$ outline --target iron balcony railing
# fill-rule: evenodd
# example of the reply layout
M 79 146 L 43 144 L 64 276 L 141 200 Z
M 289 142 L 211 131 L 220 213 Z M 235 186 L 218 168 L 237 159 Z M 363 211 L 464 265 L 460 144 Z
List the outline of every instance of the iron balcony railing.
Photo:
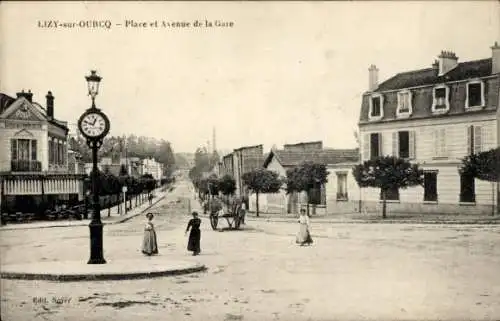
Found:
M 11 163 L 11 171 L 14 172 L 40 172 L 42 169 L 41 163 L 40 161 L 32 160 L 12 160 Z

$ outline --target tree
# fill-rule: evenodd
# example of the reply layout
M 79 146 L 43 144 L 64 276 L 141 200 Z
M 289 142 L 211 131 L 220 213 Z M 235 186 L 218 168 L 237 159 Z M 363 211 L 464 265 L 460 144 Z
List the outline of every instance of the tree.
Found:
M 220 179 L 219 180 L 219 189 L 222 194 L 226 196 L 233 195 L 236 190 L 236 181 L 231 175 L 227 174 Z
M 317 198 L 312 199 L 311 195 L 313 191 L 320 191 L 321 187 L 328 182 L 327 178 L 329 173 L 326 168 L 326 165 L 321 163 L 309 162 L 305 162 L 300 165 L 291 169 L 287 170 L 286 186 L 287 194 L 294 193 L 306 192 L 307 198 L 307 213 L 309 216 L 309 204 L 313 203 L 314 209 L 318 202 Z
M 256 194 L 256 216 L 259 217 L 259 193 L 278 193 L 282 185 L 282 182 L 276 172 L 261 168 L 242 174 L 242 179 L 243 183 L 247 186 L 248 189 Z
M 462 174 L 469 175 L 480 180 L 491 182 L 493 190 L 496 182 L 496 184 L 500 183 L 500 147 L 495 148 L 488 151 L 477 153 L 479 154 L 472 154 L 463 158 L 459 171 Z M 495 204 L 493 203 L 492 211 L 492 215 L 496 214 L 495 213 Z
M 362 188 L 370 187 L 375 188 L 380 188 L 383 205 L 383 218 L 386 218 L 386 206 L 387 193 L 392 190 L 406 189 L 406 188 L 423 184 L 423 170 L 420 169 L 418 164 L 413 164 L 404 159 L 393 156 L 384 156 L 366 161 L 353 167 L 353 175 L 359 186 Z

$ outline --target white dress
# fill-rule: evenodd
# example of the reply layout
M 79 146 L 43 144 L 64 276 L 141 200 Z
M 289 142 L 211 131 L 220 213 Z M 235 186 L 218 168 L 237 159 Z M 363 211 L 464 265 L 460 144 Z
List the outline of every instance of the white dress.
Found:
M 299 231 L 296 239 L 296 243 L 303 245 L 304 244 L 309 244 L 313 243 L 310 233 L 309 229 L 310 225 L 310 221 L 309 216 L 305 215 L 301 215 L 299 218 Z

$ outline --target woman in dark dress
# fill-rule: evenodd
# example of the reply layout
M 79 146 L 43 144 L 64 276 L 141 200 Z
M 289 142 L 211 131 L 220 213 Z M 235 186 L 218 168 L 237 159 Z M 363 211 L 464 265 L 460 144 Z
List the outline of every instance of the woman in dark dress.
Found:
M 191 231 L 189 235 L 188 245 L 187 250 L 193 252 L 193 255 L 197 255 L 201 252 L 200 245 L 201 232 L 200 229 L 201 221 L 198 217 L 198 213 L 193 211 L 192 215 L 193 217 L 189 222 L 186 229 L 186 235 L 190 228 L 192 230 Z

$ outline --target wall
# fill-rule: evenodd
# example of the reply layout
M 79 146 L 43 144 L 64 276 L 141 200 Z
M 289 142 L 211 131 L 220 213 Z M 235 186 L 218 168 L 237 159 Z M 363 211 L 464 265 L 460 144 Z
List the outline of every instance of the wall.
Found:
M 412 212 L 470 213 L 483 214 L 490 213 L 492 204 L 497 202 L 498 196 L 491 183 L 475 180 L 476 206 L 459 206 L 460 180 L 458 170 L 462 158 L 467 155 L 467 129 L 469 125 L 482 126 L 481 139 L 481 150 L 485 151 L 498 147 L 498 123 L 495 112 L 472 114 L 445 118 L 407 121 L 403 122 L 394 122 L 381 124 L 363 125 L 360 129 L 362 146 L 365 146 L 369 133 L 376 132 L 382 133 L 382 155 L 391 155 L 393 151 L 392 140 L 392 132 L 399 130 L 415 130 L 416 158 L 412 162 L 419 163 L 424 170 L 438 170 L 438 176 L 437 186 L 438 192 L 438 204 L 423 204 L 423 187 L 415 187 L 400 191 L 400 203 L 390 205 L 395 211 Z M 433 134 L 434 129 L 445 128 L 446 132 L 446 158 L 435 158 L 435 146 Z M 369 202 L 367 206 L 371 207 L 378 206 L 380 190 L 374 189 L 363 189 L 362 199 Z M 361 156 L 366 160 L 366 152 Z
M 360 127 L 360 135 L 362 150 L 366 150 L 367 144 L 369 144 L 369 133 L 382 133 L 382 155 L 392 155 L 393 151 L 392 133 L 401 130 L 410 130 L 415 132 L 416 156 L 416 162 L 426 162 L 433 161 L 435 148 L 433 136 L 434 129 L 445 128 L 446 132 L 446 147 L 447 155 L 449 160 L 459 160 L 467 154 L 467 127 L 471 125 L 477 125 L 482 126 L 482 150 L 485 151 L 489 149 L 496 148 L 498 142 L 495 134 L 497 131 L 497 123 L 494 113 L 484 113 L 480 114 L 473 114 L 455 117 L 401 122 L 396 122 L 380 124 L 367 125 Z M 362 152 L 362 161 L 366 160 L 370 156 Z
M 361 191 L 352 174 L 352 167 L 356 164 L 354 163 L 345 164 L 329 165 L 328 168 L 329 173 L 328 177 L 328 181 L 325 186 L 327 202 L 327 206 L 326 210 L 328 214 L 347 214 L 359 212 Z M 347 173 L 347 188 L 348 200 L 337 200 L 337 188 L 338 184 L 337 173 Z

